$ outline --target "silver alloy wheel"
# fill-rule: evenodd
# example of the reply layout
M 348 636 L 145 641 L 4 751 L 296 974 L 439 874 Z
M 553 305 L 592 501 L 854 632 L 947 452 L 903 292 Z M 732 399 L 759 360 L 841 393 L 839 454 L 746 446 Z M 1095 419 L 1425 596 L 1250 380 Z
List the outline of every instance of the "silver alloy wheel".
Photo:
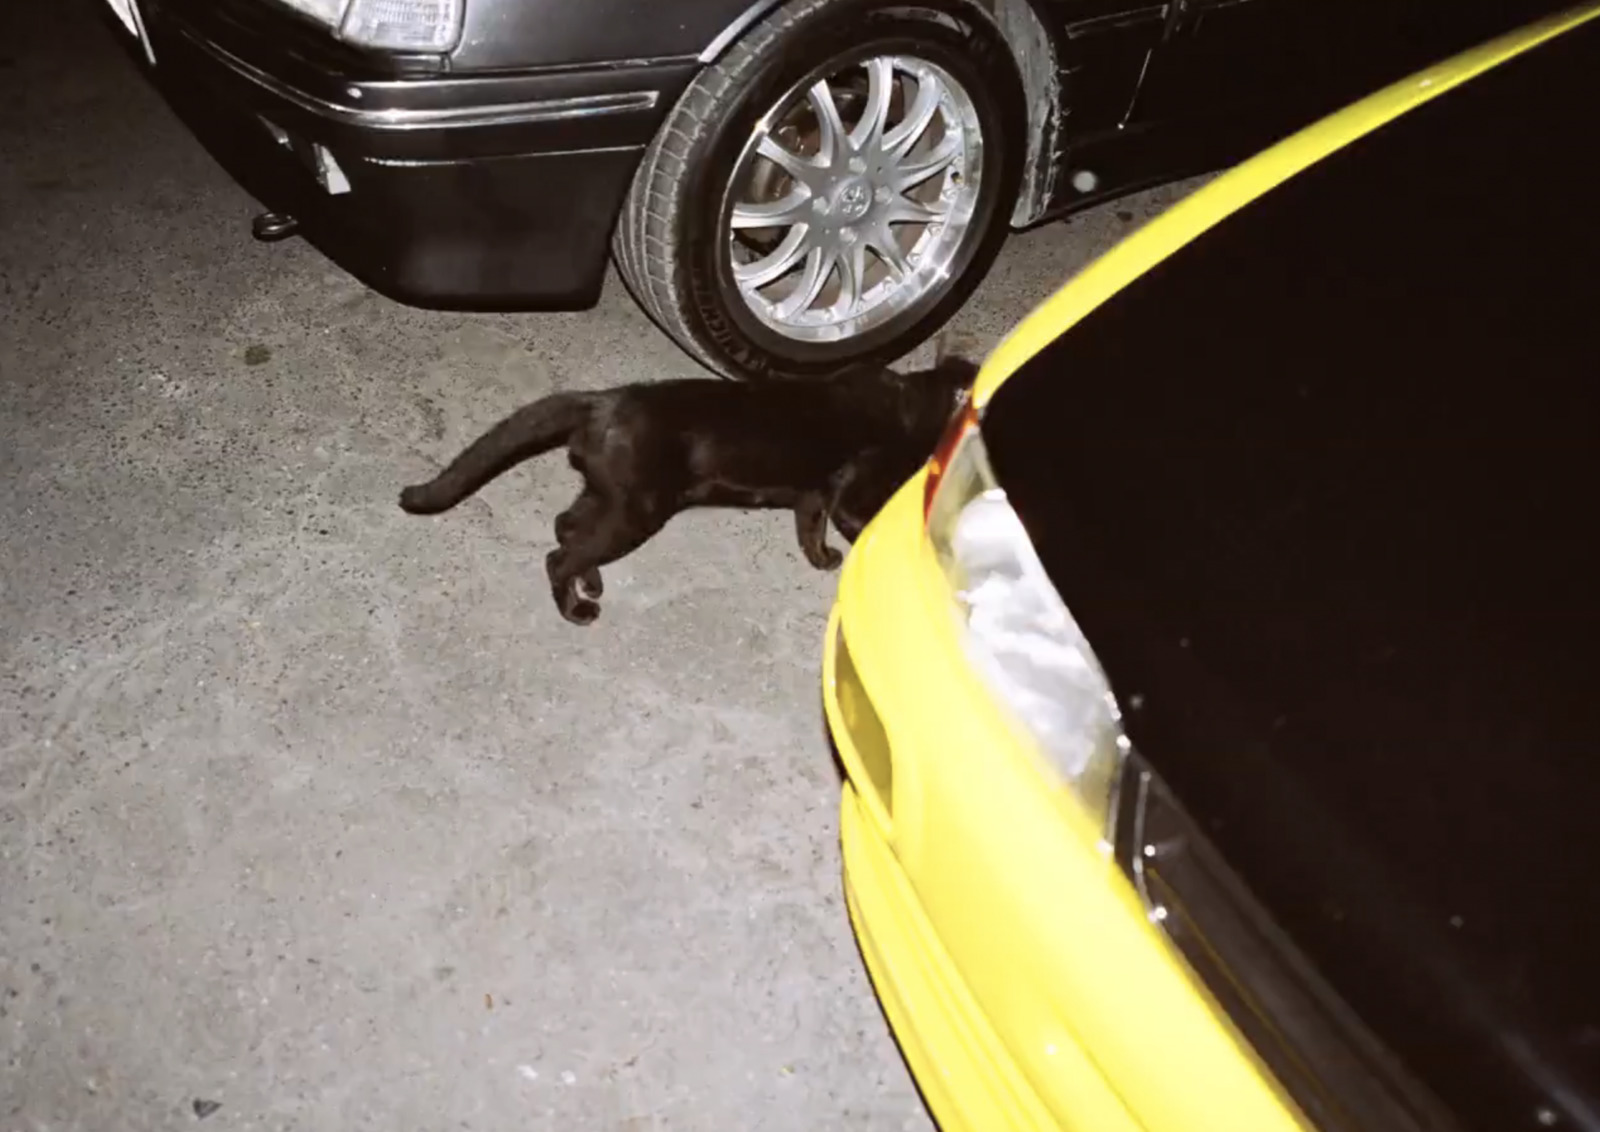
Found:
M 874 56 L 789 92 L 757 123 L 734 168 L 727 219 L 732 285 L 738 299 L 768 328 L 794 341 L 830 342 L 859 336 L 905 313 L 934 303 L 968 237 L 981 186 L 982 132 L 976 107 L 966 91 L 941 67 L 916 57 Z

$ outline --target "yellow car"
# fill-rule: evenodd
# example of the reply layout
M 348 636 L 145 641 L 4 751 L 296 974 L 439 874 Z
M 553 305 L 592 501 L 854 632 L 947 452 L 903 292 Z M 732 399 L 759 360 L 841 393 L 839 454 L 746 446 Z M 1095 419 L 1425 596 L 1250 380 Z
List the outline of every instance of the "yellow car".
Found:
M 848 904 L 865 962 L 915 1079 L 944 1130 L 1219 1131 L 1600 1130 L 1599 698 L 1591 684 L 1600 626 L 1600 207 L 1592 157 L 1600 98 L 1600 5 L 1588 3 L 1433 67 L 1305 130 L 1207 185 L 1074 278 L 997 348 L 933 460 L 860 535 L 847 562 L 824 648 L 826 717 L 847 776 L 840 815 Z

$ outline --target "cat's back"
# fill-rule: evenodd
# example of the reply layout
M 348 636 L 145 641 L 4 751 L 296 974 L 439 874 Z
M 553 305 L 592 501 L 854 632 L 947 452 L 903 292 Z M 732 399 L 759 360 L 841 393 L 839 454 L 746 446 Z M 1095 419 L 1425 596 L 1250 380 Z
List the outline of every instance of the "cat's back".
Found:
M 807 433 L 850 431 L 861 422 L 864 413 L 872 411 L 861 384 L 832 379 L 809 381 L 675 379 L 628 387 L 619 406 L 646 417 L 662 428 L 702 433 L 768 434 L 774 438 Z

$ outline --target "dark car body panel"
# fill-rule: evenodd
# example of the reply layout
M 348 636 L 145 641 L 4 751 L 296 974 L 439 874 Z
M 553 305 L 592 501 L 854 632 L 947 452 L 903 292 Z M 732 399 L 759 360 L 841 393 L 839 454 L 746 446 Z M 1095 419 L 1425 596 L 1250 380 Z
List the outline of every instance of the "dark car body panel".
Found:
M 178 112 L 224 166 L 267 206 L 298 217 L 305 235 L 334 260 L 380 292 L 416 305 L 465 309 L 562 308 L 592 304 L 601 289 L 613 221 L 644 147 L 697 67 L 691 59 L 467 76 L 340 48 L 306 22 L 262 3 L 146 0 L 145 16 L 158 62 L 154 74 Z M 309 145 L 327 146 L 349 180 L 350 193 L 330 195 L 307 169 L 306 152 Z M 275 142 L 262 118 L 292 137 L 293 147 Z
M 1042 216 L 1049 219 L 1175 177 L 1206 172 L 1243 159 L 1298 128 L 1416 70 L 1562 7 L 1561 0 L 1182 0 L 1134 9 L 1077 22 L 1082 5 L 1054 0 L 1066 30 L 1062 54 L 1068 68 L 1081 59 L 1082 67 L 1067 74 L 1064 97 L 1071 109 L 1064 153 L 1065 173 Z M 1074 186 L 1072 172 L 1092 170 L 1095 187 L 1086 191 Z
M 1600 339 L 1592 271 L 1600 255 L 1600 216 L 1579 156 L 1600 100 L 1600 20 L 1594 20 L 1416 109 L 1295 176 L 1197 238 L 1085 317 L 998 389 L 981 423 L 994 470 L 1124 702 L 1129 738 L 1301 956 L 1465 1128 L 1600 1128 L 1600 839 L 1600 698 L 1593 685 L 1599 635 Z
M 688 83 L 779 0 L 468 0 L 460 44 L 447 55 L 403 55 L 352 48 L 313 21 L 269 0 L 141 0 L 157 51 L 156 75 L 192 126 L 205 125 L 205 142 L 246 186 L 279 185 L 262 201 L 299 217 L 307 235 L 338 262 L 380 290 L 414 304 L 458 308 L 541 309 L 587 307 L 598 295 L 613 226 L 640 156 Z M 1554 3 L 1548 0 L 1259 0 L 1029 0 L 1043 40 L 1026 48 L 1034 102 L 1032 168 L 1015 221 L 1033 223 L 1161 180 L 1218 167 L 1248 153 L 1332 105 L 1366 92 L 1370 76 L 1393 77 Z M 259 130 L 262 116 L 296 122 L 302 149 L 324 144 L 346 169 L 356 202 L 330 199 L 274 146 L 231 136 Z M 1327 26 L 1339 30 L 1342 64 L 1329 67 L 1267 66 L 1265 60 L 1322 59 Z M 378 112 L 432 112 L 433 121 L 396 127 Z M 1393 40 L 1398 10 L 1427 34 Z
M 452 65 L 461 70 L 510 69 L 590 64 L 632 59 L 674 57 L 696 60 L 722 33 L 752 9 L 763 11 L 771 5 L 753 5 L 750 0 L 584 0 L 580 3 L 507 2 L 468 4 L 461 46 L 453 54 Z

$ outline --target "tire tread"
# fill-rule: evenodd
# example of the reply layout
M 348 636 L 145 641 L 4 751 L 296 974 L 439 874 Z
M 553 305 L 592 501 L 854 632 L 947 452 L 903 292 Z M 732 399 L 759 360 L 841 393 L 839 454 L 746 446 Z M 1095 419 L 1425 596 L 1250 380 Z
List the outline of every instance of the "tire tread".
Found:
M 770 44 L 829 4 L 831 0 L 791 0 L 737 41 L 715 62 L 708 65 L 692 81 L 649 146 L 636 173 L 613 237 L 613 252 L 620 274 L 648 316 L 692 356 L 711 369 L 730 377 L 707 343 L 700 343 L 683 315 L 683 296 L 679 278 L 680 260 L 670 236 L 693 147 L 714 128 L 716 112 L 749 71 L 764 61 Z

